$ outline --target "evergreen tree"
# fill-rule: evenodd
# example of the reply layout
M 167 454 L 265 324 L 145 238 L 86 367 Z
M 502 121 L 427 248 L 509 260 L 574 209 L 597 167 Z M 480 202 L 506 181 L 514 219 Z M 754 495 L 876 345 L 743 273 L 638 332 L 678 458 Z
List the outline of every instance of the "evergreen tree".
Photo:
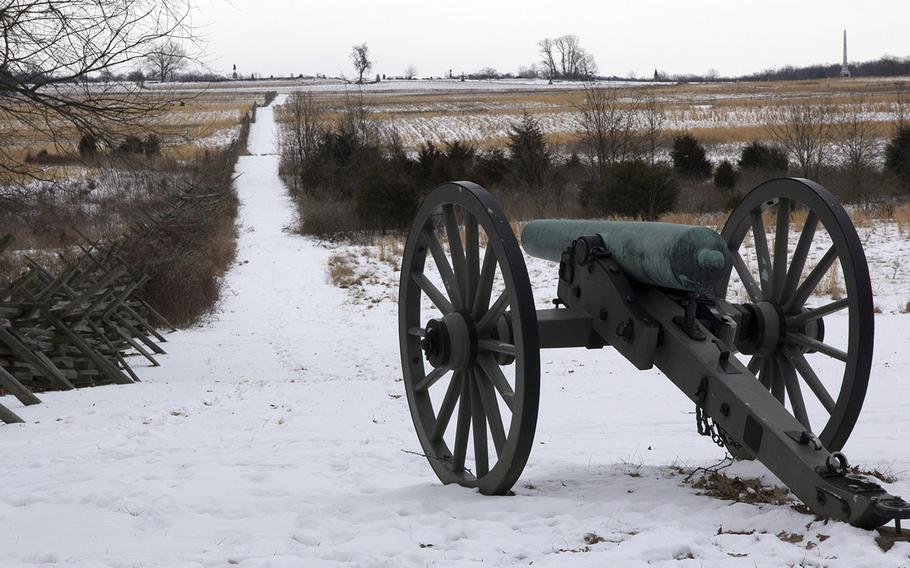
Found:
M 695 137 L 689 134 L 685 134 L 674 138 L 671 154 L 674 168 L 680 175 L 700 179 L 704 179 L 710 176 L 712 171 L 712 167 L 711 162 L 707 160 L 705 149 Z
M 508 147 L 513 172 L 518 180 L 530 186 L 540 188 L 543 184 L 545 175 L 551 164 L 552 157 L 546 143 L 539 121 L 529 113 L 524 113 L 521 119 L 517 122 L 512 124 L 508 136 L 509 140 Z
M 786 153 L 781 149 L 764 144 L 758 141 L 754 141 L 743 147 L 738 162 L 740 170 L 764 170 L 780 172 L 786 172 L 788 168 L 788 159 Z
M 894 135 L 885 148 L 885 166 L 886 170 L 896 175 L 905 188 L 910 188 L 910 126 L 905 125 L 898 128 Z
M 716 188 L 731 190 L 735 188 L 736 182 L 736 173 L 733 166 L 729 160 L 724 159 L 717 167 L 714 176 L 714 184 Z

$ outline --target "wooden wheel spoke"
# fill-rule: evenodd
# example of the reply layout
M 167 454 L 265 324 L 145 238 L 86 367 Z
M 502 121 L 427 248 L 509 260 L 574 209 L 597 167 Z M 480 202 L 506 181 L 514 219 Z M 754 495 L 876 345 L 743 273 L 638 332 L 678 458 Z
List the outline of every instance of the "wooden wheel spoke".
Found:
M 761 383 L 766 389 L 771 390 L 771 378 L 770 361 L 767 359 L 763 359 L 759 371 L 758 377 Z
M 477 294 L 480 267 L 479 252 L 479 232 L 477 219 L 471 213 L 465 212 L 465 242 L 466 274 L 465 307 L 473 309 L 474 300 Z
M 814 212 L 809 212 L 806 219 L 791 262 L 783 290 L 779 297 L 779 302 L 787 302 L 796 290 L 802 277 L 802 273 L 814 238 L 818 223 L 818 218 Z
M 756 356 L 751 357 L 747 365 L 748 370 L 753 374 L 757 376 L 763 365 L 764 359 L 756 355 Z
M 512 356 L 516 355 L 516 349 L 514 344 L 509 344 L 501 341 L 490 339 L 482 339 L 478 341 L 478 350 L 486 352 L 494 352 Z
M 810 432 L 812 431 L 806 407 L 794 365 L 783 355 L 778 358 L 778 365 L 785 384 L 788 397 L 794 415 L 801 424 Z
M 501 414 L 493 385 L 485 377 L 482 372 L 478 370 L 474 375 L 483 405 L 489 426 L 490 433 L 494 443 L 497 459 L 501 456 L 506 444 L 506 434 L 503 425 Z
M 477 478 L 483 477 L 489 473 L 489 459 L 487 439 L 486 416 L 477 383 L 474 379 L 473 372 L 469 371 L 468 375 L 470 379 L 471 387 L 472 434 L 473 434 L 475 467 L 475 473 Z
M 449 384 L 437 415 L 435 425 L 430 437 L 434 441 L 442 440 L 444 434 L 447 429 L 456 404 L 461 393 L 461 383 L 464 375 L 460 372 L 456 372 Z
M 771 260 L 764 223 L 761 211 L 755 211 L 751 213 L 753 237 L 758 265 L 759 275 L 763 299 L 771 299 L 771 277 L 772 267 Z
M 816 351 L 843 362 L 847 362 L 848 358 L 848 354 L 841 350 L 800 333 L 789 333 L 786 337 L 787 341 Z
M 459 283 L 448 260 L 444 251 L 435 234 L 432 231 L 426 230 L 423 233 L 423 237 L 434 259 L 438 271 L 442 279 L 452 305 L 457 310 L 461 309 L 462 304 L 459 289 Z
M 842 298 L 842 299 L 828 304 L 799 314 L 788 319 L 787 324 L 789 326 L 796 327 L 806 323 L 826 316 L 849 307 L 849 298 Z
M 414 390 L 419 392 L 427 390 L 447 373 L 450 370 L 444 366 L 435 368 L 414 386 Z
M 496 256 L 492 246 L 488 245 L 485 252 L 483 263 L 478 283 L 478 288 L 473 302 L 472 311 L 472 317 L 476 320 L 482 316 L 488 310 L 494 282 L 497 263 Z
M 771 394 L 783 404 L 785 399 L 786 393 L 785 385 L 779 364 L 776 358 L 769 358 L 768 365 L 770 375 L 769 379 L 771 387 Z
M 819 262 L 813 269 L 796 291 L 792 297 L 788 299 L 784 308 L 784 313 L 792 313 L 802 307 L 816 288 L 837 258 L 837 252 L 834 246 L 831 246 Z
M 832 415 L 835 408 L 835 402 L 806 359 L 803 354 L 791 348 L 787 350 L 787 355 L 791 362 L 826 410 Z
M 791 203 L 789 199 L 781 198 L 778 203 L 777 218 L 775 234 L 772 287 L 774 301 L 779 301 L 784 290 L 787 273 L 788 261 L 789 228 Z
M 471 387 L 469 378 L 462 377 L 461 384 L 461 394 L 459 400 L 459 404 L 453 455 L 453 472 L 460 472 L 465 470 L 465 464 L 469 433 L 471 422 Z
M 465 255 L 455 211 L 455 205 L 448 204 L 443 207 L 444 215 L 444 222 L 448 239 L 449 247 L 453 270 L 459 287 L 459 294 L 460 298 L 467 298 L 467 273 Z M 463 307 L 465 303 L 460 304 Z
M 493 304 L 480 320 L 477 325 L 477 332 L 479 336 L 485 336 L 490 332 L 497 321 L 505 312 L 509 305 L 509 300 L 507 291 L 503 291 Z
M 484 354 L 478 357 L 478 361 L 480 368 L 485 376 L 493 385 L 499 393 L 510 411 L 514 411 L 513 407 L 515 394 L 511 386 L 499 366 L 495 361 L 492 356 Z
M 437 287 L 422 273 L 413 273 L 412 280 L 427 296 L 431 301 L 444 315 L 450 313 L 454 310 L 453 306 Z
M 762 294 L 761 289 L 755 280 L 744 260 L 737 249 L 730 251 L 733 262 L 733 265 L 743 284 L 752 302 L 759 302 L 762 298 Z

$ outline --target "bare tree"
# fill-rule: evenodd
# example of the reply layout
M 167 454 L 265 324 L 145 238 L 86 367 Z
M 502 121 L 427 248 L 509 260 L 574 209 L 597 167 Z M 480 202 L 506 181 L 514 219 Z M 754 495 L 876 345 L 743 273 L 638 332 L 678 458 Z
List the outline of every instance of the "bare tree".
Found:
M 906 95 L 905 86 L 903 82 L 897 82 L 896 103 L 896 120 L 898 129 L 904 126 L 906 119 L 907 93 Z
M 325 129 L 325 121 L 321 106 L 315 99 L 311 91 L 293 93 L 281 108 L 281 125 L 280 138 L 282 151 L 283 169 L 288 169 L 299 174 L 301 185 L 307 193 L 309 189 L 304 182 L 306 163 L 315 153 L 321 135 Z
M 850 101 L 842 109 L 833 126 L 833 133 L 839 152 L 839 159 L 848 176 L 851 191 L 853 196 L 862 201 L 866 201 L 868 197 L 867 187 L 864 182 L 868 173 L 872 168 L 881 153 L 881 140 L 878 130 L 868 117 L 870 109 L 862 97 L 851 97 Z
M 366 43 L 353 45 L 349 57 L 358 75 L 357 84 L 363 84 L 363 75 L 372 68 L 374 62 L 370 60 L 369 49 Z
M 537 42 L 542 59 L 542 64 L 545 69 L 546 77 L 550 82 L 557 77 L 557 73 L 556 60 L 554 54 L 554 44 L 552 39 L 545 38 Z
M 97 140 L 106 141 L 126 125 L 136 129 L 150 116 L 168 108 L 168 96 L 145 94 L 133 83 L 124 80 L 101 84 L 93 80 L 105 71 L 120 72 L 141 63 L 151 47 L 166 38 L 191 39 L 192 30 L 189 24 L 190 0 L 6 0 L 0 7 L 0 111 L 19 128 L 26 129 L 63 149 L 73 151 L 73 132 L 86 134 Z M 18 182 L 30 179 L 40 179 L 43 174 L 26 164 L 4 145 L 0 150 L 0 186 L 7 197 Z
M 576 104 L 582 129 L 582 142 L 587 151 L 596 175 L 600 176 L 608 166 L 634 158 L 637 154 L 635 135 L 637 121 L 635 107 L 621 101 L 616 88 L 598 86 L 593 83 L 586 83 L 583 87 L 583 97 Z
M 791 102 L 778 107 L 771 112 L 767 128 L 770 138 L 779 143 L 798 164 L 803 178 L 818 179 L 821 168 L 828 158 L 832 136 L 832 124 L 834 116 L 828 103 Z
M 362 93 L 359 89 L 356 93 L 345 92 L 344 99 L 344 106 L 338 124 L 338 131 L 344 137 L 350 140 L 354 140 L 362 146 L 377 146 L 381 143 L 382 131 L 379 123 L 372 118 Z
M 411 80 L 415 79 L 417 75 L 417 68 L 413 65 L 408 65 L 405 70 L 405 74 L 404 75 L 406 79 Z
M 551 80 L 555 78 L 572 79 L 584 79 L 589 78 L 597 73 L 597 67 L 593 57 L 581 47 L 578 37 L 574 35 L 566 35 L 553 39 L 546 38 L 539 41 L 538 45 L 543 64 L 548 71 L 548 76 Z
M 657 94 L 656 87 L 652 86 L 645 91 L 640 100 L 640 122 L 642 141 L 649 164 L 655 165 L 658 150 L 662 141 L 662 132 L 666 117 L 665 109 Z
M 171 38 L 167 38 L 157 43 L 146 55 L 146 60 L 157 77 L 159 81 L 164 82 L 172 79 L 174 74 L 184 68 L 187 64 L 189 59 L 185 50 L 181 44 Z

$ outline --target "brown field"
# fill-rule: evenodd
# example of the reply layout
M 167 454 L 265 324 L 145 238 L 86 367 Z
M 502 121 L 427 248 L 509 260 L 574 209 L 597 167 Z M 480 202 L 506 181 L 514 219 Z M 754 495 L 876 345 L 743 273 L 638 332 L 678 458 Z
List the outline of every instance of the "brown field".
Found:
M 633 108 L 644 95 L 655 95 L 664 111 L 665 120 L 663 128 L 666 138 L 682 132 L 690 132 L 708 145 L 736 144 L 769 137 L 765 126 L 779 107 L 793 103 L 830 105 L 836 112 L 860 101 L 874 128 L 884 136 L 891 131 L 901 102 L 906 112 L 910 103 L 910 83 L 893 79 L 830 79 L 807 81 L 760 82 L 619 86 L 617 91 L 620 107 Z M 527 112 L 538 118 L 552 142 L 559 144 L 569 143 L 577 138 L 577 106 L 583 98 L 582 89 L 566 88 L 529 87 L 523 90 L 500 90 L 492 87 L 488 90 L 399 90 L 373 91 L 364 88 L 362 96 L 372 118 L 396 126 L 405 144 L 413 148 L 426 140 L 440 143 L 458 138 L 471 141 L 479 147 L 501 147 L 506 143 L 509 124 Z M 326 103 L 329 120 L 334 119 L 347 97 L 358 96 L 357 87 L 349 86 L 347 92 L 314 92 L 315 99 Z
M 261 104 L 266 95 L 256 92 L 243 93 L 231 92 L 204 91 L 193 93 L 182 93 L 174 95 L 167 112 L 157 113 L 132 129 L 125 127 L 118 128 L 124 138 L 131 134 L 143 137 L 152 132 L 161 139 L 162 153 L 165 157 L 178 160 L 187 159 L 205 147 L 221 146 L 229 142 L 244 115 L 257 103 Z M 79 133 L 70 126 L 55 127 L 52 133 L 34 129 L 25 124 L 0 115 L 0 134 L 5 157 L 23 162 L 29 156 L 34 156 L 43 150 L 53 154 L 63 154 L 74 153 L 79 140 Z M 42 177 L 66 177 L 67 168 L 59 166 L 48 166 L 43 168 Z M 148 97 L 159 97 L 162 93 L 148 93 Z

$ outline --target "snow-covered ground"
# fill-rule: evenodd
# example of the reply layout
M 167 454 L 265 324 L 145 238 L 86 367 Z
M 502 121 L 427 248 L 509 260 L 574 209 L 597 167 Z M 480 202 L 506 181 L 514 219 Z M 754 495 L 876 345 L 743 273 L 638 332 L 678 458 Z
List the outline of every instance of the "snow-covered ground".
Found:
M 309 91 L 327 93 L 339 93 L 361 91 L 368 93 L 394 93 L 403 94 L 437 92 L 512 91 L 580 89 L 584 83 L 580 81 L 558 81 L 551 83 L 544 79 L 520 79 L 473 80 L 447 79 L 438 78 L 413 80 L 393 79 L 360 85 L 338 79 L 325 79 L 275 80 L 265 79 L 253 81 L 244 80 L 206 84 L 194 83 L 146 83 L 147 87 L 154 90 L 165 90 L 173 92 L 189 91 L 194 92 L 205 89 L 215 92 L 237 92 L 241 93 L 273 90 L 283 94 L 299 91 Z M 612 81 L 602 80 L 598 84 L 620 87 L 631 87 L 645 85 L 672 85 L 676 82 Z
M 237 262 L 227 277 L 220 312 L 197 328 L 172 334 L 161 368 L 139 368 L 143 383 L 42 395 L 44 404 L 24 409 L 8 397 L 2 400 L 28 421 L 22 425 L 0 427 L 4 451 L 0 497 L 0 567 L 44 566 L 142 568 L 365 566 L 871 566 L 910 566 L 910 544 L 900 543 L 885 554 L 875 543 L 874 534 L 839 523 L 824 523 L 785 506 L 735 504 L 704 496 L 684 482 L 678 468 L 709 465 L 722 458 L 722 451 L 695 433 L 691 403 L 657 372 L 639 372 L 613 352 L 576 350 L 543 352 L 541 411 L 534 451 L 512 497 L 486 497 L 468 489 L 440 485 L 419 451 L 400 380 L 395 302 L 360 303 L 326 281 L 325 266 L 331 251 L 285 229 L 293 223 L 293 208 L 278 178 L 272 109 L 260 109 L 250 140 L 250 153 L 238 162 L 241 227 Z M 907 413 L 908 315 L 877 315 L 877 355 L 864 413 L 845 451 L 853 462 L 896 472 L 901 478 L 887 489 L 910 497 L 910 418 Z M 744 475 L 765 475 L 759 464 L 737 464 L 734 471 Z M 541 302 L 552 294 L 555 276 L 536 294 Z M 843 334 L 843 321 L 831 318 L 829 334 Z M 531 265 L 534 282 L 542 282 L 544 266 Z

